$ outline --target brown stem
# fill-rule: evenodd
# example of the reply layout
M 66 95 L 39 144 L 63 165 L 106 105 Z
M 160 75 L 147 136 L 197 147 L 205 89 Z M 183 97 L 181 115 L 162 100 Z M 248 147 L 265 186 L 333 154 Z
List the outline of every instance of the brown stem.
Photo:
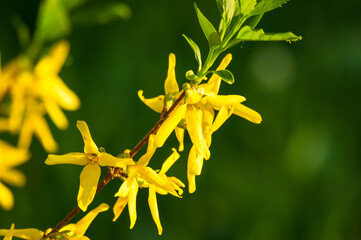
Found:
M 131 158 L 135 156 L 139 151 L 148 141 L 150 135 L 156 133 L 160 127 L 169 116 L 170 114 L 185 97 L 185 91 L 183 91 L 176 101 L 169 110 L 164 113 L 158 121 L 153 127 L 143 138 L 129 153 Z M 98 183 L 96 194 L 113 179 L 120 175 L 121 176 L 126 178 L 127 176 L 126 172 L 121 168 L 115 168 L 108 171 L 106 176 Z M 79 214 L 80 208 L 77 206 L 72 209 L 70 213 L 69 213 L 54 227 L 51 232 L 46 235 L 44 234 L 45 239 L 50 233 L 57 232 L 64 226 L 69 223 L 71 219 L 75 217 L 78 212 Z

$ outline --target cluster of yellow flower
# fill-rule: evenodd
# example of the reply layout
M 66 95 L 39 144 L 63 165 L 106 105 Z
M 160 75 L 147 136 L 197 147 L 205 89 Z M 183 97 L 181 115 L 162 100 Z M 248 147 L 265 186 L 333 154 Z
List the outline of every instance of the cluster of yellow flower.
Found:
M 75 110 L 79 108 L 80 102 L 78 98 L 64 83 L 60 78 L 58 74 L 66 58 L 69 51 L 69 44 L 62 40 L 51 47 L 49 54 L 42 57 L 38 63 L 33 68 L 28 58 L 21 56 L 16 58 L 6 65 L 2 72 L 0 66 L 0 132 L 8 132 L 12 134 L 19 134 L 18 143 L 16 147 L 0 139 L 0 205 L 3 209 L 8 210 L 12 209 L 14 203 L 14 199 L 12 194 L 6 186 L 2 184 L 2 181 L 15 186 L 23 186 L 25 183 L 25 177 L 21 172 L 11 168 L 23 163 L 29 159 L 29 155 L 28 150 L 31 144 L 33 135 L 36 135 L 47 152 L 53 152 L 57 150 L 57 144 L 52 135 L 45 119 L 45 115 L 47 112 L 52 120 L 59 129 L 65 129 L 68 125 L 68 121 L 61 108 L 68 110 Z
M 45 162 L 49 165 L 62 164 L 72 164 L 85 166 L 80 175 L 80 185 L 77 199 L 79 208 L 85 212 L 92 201 L 97 191 L 98 184 L 101 173 L 100 166 L 120 168 L 126 173 L 127 177 L 115 195 L 118 199 L 113 208 L 115 222 L 127 204 L 130 220 L 130 228 L 133 228 L 137 218 L 136 207 L 136 199 L 139 188 L 149 188 L 149 193 L 148 203 L 159 234 L 163 234 L 159 216 L 156 193 L 164 195 L 169 193 L 179 198 L 183 192 L 181 187 L 185 187 L 184 183 L 175 177 L 167 177 L 166 172 L 180 157 L 177 150 L 173 148 L 173 152 L 164 162 L 160 170 L 156 172 L 148 165 L 157 148 L 161 148 L 174 129 L 179 142 L 179 152 L 184 150 L 183 140 L 185 130 L 187 130 L 193 145 L 189 153 L 187 174 L 190 194 L 196 190 L 195 177 L 201 174 L 204 159 L 208 160 L 210 156 L 211 135 L 233 114 L 243 117 L 255 123 L 261 123 L 261 116 L 256 112 L 241 104 L 246 99 L 238 95 L 218 95 L 221 79 L 218 75 L 213 75 L 207 83 L 197 85 L 185 84 L 180 92 L 175 75 L 175 55 L 170 53 L 168 75 L 165 81 L 165 95 L 149 99 L 144 99 L 141 89 L 138 93 L 141 100 L 152 109 L 159 113 L 163 113 L 169 110 L 179 97 L 186 96 L 174 108 L 155 134 L 149 135 L 147 152 L 136 161 L 129 157 L 129 150 L 125 151 L 124 157 L 115 157 L 101 149 L 94 143 L 87 125 L 84 121 L 78 121 L 77 126 L 84 140 L 84 153 L 70 153 L 63 155 L 49 155 Z M 224 70 L 232 59 L 229 53 L 223 60 L 217 70 Z M 214 110 L 218 111 L 217 116 Z

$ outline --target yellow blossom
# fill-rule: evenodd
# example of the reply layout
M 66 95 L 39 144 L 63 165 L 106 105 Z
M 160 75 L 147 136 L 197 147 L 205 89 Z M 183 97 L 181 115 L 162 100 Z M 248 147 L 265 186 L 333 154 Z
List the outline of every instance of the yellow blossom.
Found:
M 180 187 L 184 187 L 184 184 L 178 179 L 174 177 L 167 177 L 165 174 L 167 171 L 179 157 L 179 155 L 175 149 L 169 158 L 164 163 L 161 170 L 158 173 L 151 168 L 147 166 L 156 149 L 155 145 L 154 145 L 156 137 L 152 134 L 149 139 L 147 151 L 138 161 L 137 165 L 128 167 L 128 178 L 123 183 L 115 195 L 118 199 L 113 208 L 115 217 L 112 221 L 116 221 L 128 203 L 128 208 L 130 220 L 130 229 L 134 227 L 137 218 L 136 207 L 136 199 L 139 187 L 149 188 L 149 196 L 148 201 L 152 216 L 157 226 L 159 235 L 162 235 L 162 227 L 160 222 L 157 202 L 156 193 L 163 194 L 163 195 L 169 193 L 175 196 L 179 197 L 179 194 L 183 194 Z
M 103 203 L 96 208 L 91 211 L 85 216 L 75 224 L 69 224 L 60 229 L 59 232 L 50 233 L 52 229 L 50 228 L 45 231 L 46 234 L 49 234 L 49 238 L 54 239 L 61 239 L 84 240 L 89 240 L 89 238 L 84 235 L 91 223 L 100 212 L 108 211 L 109 207 L 107 204 Z M 39 240 L 43 238 L 44 232 L 40 230 L 34 228 L 20 229 L 14 229 L 14 225 L 13 223 L 10 230 L 0 229 L 0 236 L 5 236 L 4 240 L 11 240 L 13 236 L 23 239 L 30 240 Z
M 95 196 L 101 172 L 100 166 L 108 166 L 117 167 L 121 168 L 126 169 L 128 165 L 133 165 L 134 163 L 131 158 L 117 158 L 107 153 L 101 152 L 99 150 L 92 138 L 87 125 L 84 121 L 78 121 L 77 126 L 83 138 L 84 142 L 84 153 L 70 153 L 63 155 L 56 155 L 50 154 L 46 160 L 45 163 L 49 165 L 62 164 L 72 164 L 85 166 L 82 171 L 80 175 L 80 184 L 79 191 L 77 199 L 79 208 L 85 211 Z
M 12 185 L 20 187 L 24 186 L 25 182 L 25 176 L 19 171 L 12 168 L 19 165 L 23 163 L 28 160 L 29 155 L 26 150 L 22 149 L 16 148 L 1 140 L 0 141 L 0 205 L 3 209 L 8 210 L 12 209 L 14 202 L 14 198 L 11 192 L 2 182 L 5 182 Z

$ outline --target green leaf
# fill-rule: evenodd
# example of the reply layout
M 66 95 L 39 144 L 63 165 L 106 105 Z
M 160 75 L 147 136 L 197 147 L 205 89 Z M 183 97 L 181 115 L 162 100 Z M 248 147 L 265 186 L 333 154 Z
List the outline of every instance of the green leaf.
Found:
M 224 3 L 223 7 L 224 9 L 224 19 L 227 25 L 231 22 L 234 15 L 235 9 L 235 0 L 225 0 Z
M 87 0 L 61 0 L 62 4 L 66 9 L 70 10 L 74 8 L 78 7 L 84 4 Z
M 189 45 L 190 45 L 193 50 L 195 54 L 195 57 L 198 63 L 199 68 L 198 69 L 199 72 L 202 67 L 201 53 L 199 48 L 197 44 L 190 38 L 183 34 L 183 36 L 187 41 Z
M 217 75 L 224 81 L 229 84 L 233 84 L 235 80 L 233 74 L 228 70 L 220 70 L 218 71 L 210 71 L 210 73 L 213 73 Z
M 68 34 L 71 30 L 71 25 L 67 11 L 60 1 L 61 0 L 47 0 L 42 3 L 39 9 L 39 13 L 37 21 L 37 30 L 36 34 L 42 39 L 51 41 L 64 36 Z
M 218 46 L 221 44 L 221 40 L 217 32 L 214 27 L 209 21 L 201 12 L 198 8 L 196 4 L 197 3 L 194 3 L 195 11 L 196 9 L 197 16 L 203 32 L 205 35 L 211 48 L 213 48 Z
M 252 16 L 245 21 L 244 25 L 247 25 L 251 27 L 251 28 L 255 28 L 258 24 L 263 16 L 263 14 L 258 15 Z
M 241 12 L 243 15 L 247 15 L 255 8 L 257 1 L 255 0 L 240 0 L 241 4 Z
M 129 7 L 125 4 L 121 3 L 108 3 L 110 4 L 105 4 L 98 6 L 94 6 L 77 10 L 71 15 L 71 19 L 74 24 L 80 25 L 84 25 L 105 24 L 121 19 L 128 19 L 131 15 L 131 11 Z
M 257 4 L 255 8 L 254 8 L 250 14 L 253 15 L 259 15 L 269 11 L 271 11 L 275 9 L 280 7 L 287 2 L 291 0 L 263 0 Z
M 301 36 L 297 36 L 290 32 L 280 33 L 264 33 L 263 29 L 254 30 L 250 27 L 248 26 L 244 26 L 239 32 L 236 38 L 237 40 L 246 41 L 295 41 L 300 40 L 303 38 Z

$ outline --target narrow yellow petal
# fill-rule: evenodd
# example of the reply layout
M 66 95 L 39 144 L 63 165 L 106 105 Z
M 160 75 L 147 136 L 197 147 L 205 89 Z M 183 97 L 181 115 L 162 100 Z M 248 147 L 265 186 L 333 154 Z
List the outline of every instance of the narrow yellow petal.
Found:
M 34 124 L 35 129 L 35 133 L 38 138 L 43 146 L 47 152 L 53 152 L 57 151 L 58 147 L 58 146 L 53 137 L 49 127 L 44 117 L 39 115 L 35 115 L 37 116 L 33 116 L 32 123 L 33 124 Z
M 44 100 L 45 107 L 48 114 L 51 119 L 58 128 L 62 130 L 66 129 L 68 126 L 68 121 L 65 115 L 56 102 L 52 99 L 48 97 L 46 97 L 42 100 Z
M 180 156 L 178 152 L 177 152 L 175 148 L 172 148 L 173 153 L 168 157 L 162 165 L 162 167 L 160 171 L 160 173 L 166 173 L 173 164 L 178 160 Z
M 102 166 L 108 166 L 119 167 L 125 169 L 129 165 L 135 165 L 134 160 L 133 162 L 132 158 L 117 158 L 107 153 L 100 153 L 98 154 L 99 158 L 99 165 Z
M 203 156 L 199 154 L 198 155 L 194 146 L 193 146 L 190 151 L 189 153 L 188 162 L 188 170 L 190 174 L 195 175 L 200 175 L 202 170 L 203 164 Z
M 52 96 L 62 108 L 66 110 L 73 111 L 79 109 L 81 103 L 80 100 L 76 94 L 64 83 L 62 79 L 57 76 L 52 76 L 51 79 L 51 90 Z
M 203 136 L 202 129 L 202 124 L 203 114 L 201 110 L 196 108 L 192 105 L 188 107 L 188 111 L 186 113 L 186 123 L 188 132 L 190 136 L 191 140 L 194 145 L 196 149 L 206 160 L 210 158 L 210 152 Z
M 231 105 L 226 105 L 222 107 L 221 108 L 218 113 L 216 118 L 212 126 L 212 130 L 211 131 L 212 133 L 218 130 L 224 123 L 232 114 L 234 110 L 234 106 L 233 104 Z
M 138 182 L 135 180 L 134 180 L 131 185 L 128 197 L 128 208 L 130 220 L 130 228 L 131 230 L 134 226 L 136 222 L 137 217 L 136 206 L 136 201 L 138 190 Z
M 195 175 L 192 174 L 188 172 L 187 176 L 188 182 L 188 187 L 189 193 L 194 193 L 196 190 L 196 188 Z
M 176 127 L 175 130 L 176 136 L 179 143 L 179 146 L 178 151 L 181 152 L 184 150 L 184 134 L 185 130 L 182 128 Z
M 0 182 L 0 205 L 4 210 L 8 210 L 7 211 L 12 209 L 14 204 L 14 199 L 13 195 L 9 189 L 4 185 Z
M 109 209 L 109 205 L 104 203 L 102 203 L 96 208 L 90 211 L 89 213 L 76 223 L 76 227 L 75 234 L 83 236 L 93 220 L 94 220 L 97 215 L 101 212 L 107 211 Z
M 261 115 L 255 111 L 241 104 L 235 104 L 234 108 L 234 112 L 233 114 L 237 115 L 250 121 L 254 123 L 259 124 L 261 123 L 262 119 Z
M 206 92 L 213 92 L 214 94 L 218 94 L 221 82 L 221 78 L 218 75 L 214 74 L 212 76 L 206 84 L 202 85 L 203 86 L 204 86 Z M 226 69 L 232 59 L 232 55 L 231 54 L 227 54 L 223 59 L 217 69 L 216 69 L 217 71 Z
M 5 171 L 1 176 L 1 180 L 11 185 L 19 187 L 23 187 L 25 185 L 26 179 L 23 173 L 18 170 L 14 169 L 12 169 Z
M 80 175 L 80 183 L 79 192 L 77 198 L 79 208 L 85 212 L 86 211 L 88 206 L 93 200 L 96 193 L 97 187 L 101 173 L 101 170 L 98 164 L 94 163 L 89 163 L 89 164 L 85 166 Z
M 204 104 L 200 104 L 200 108 L 203 114 L 202 125 L 202 129 L 203 135 L 205 139 L 206 143 L 208 147 L 209 148 L 211 144 L 211 131 L 214 118 L 215 114 L 213 107 L 206 101 Z
M 69 45 L 66 41 L 60 41 L 52 46 L 49 54 L 42 58 L 36 66 L 35 69 L 35 73 L 40 76 L 44 76 L 52 74 L 58 74 L 64 63 L 68 54 L 70 46 Z
M 79 165 L 83 166 L 89 163 L 89 160 L 86 153 L 70 153 L 63 155 L 59 155 L 49 154 L 46 160 L 45 159 L 45 164 L 49 165 L 64 164 L 72 164 Z
M 28 160 L 29 156 L 29 154 L 27 150 L 25 149 L 13 147 L 13 146 L 4 141 L 0 140 L 0 156 L 7 160 L 1 164 L 10 167 L 16 166 L 22 164 Z
M 168 177 L 168 179 L 179 187 L 183 187 L 184 189 L 185 185 L 182 181 L 175 177 Z
M 207 101 L 217 110 L 218 110 L 223 106 L 238 103 L 242 102 L 246 100 L 243 96 L 237 95 L 212 95 L 206 97 Z
M 189 104 L 195 104 L 199 102 L 202 98 L 202 95 L 196 92 L 193 88 L 188 88 L 190 89 L 186 90 L 186 103 Z
M 12 224 L 10 229 L 6 234 L 3 240 L 12 240 L 13 235 L 15 226 L 16 225 Z
M 149 189 L 149 193 L 148 202 L 152 216 L 153 219 L 158 229 L 158 234 L 161 235 L 162 235 L 162 231 L 163 231 L 159 216 L 158 206 L 157 202 L 156 193 L 154 187 L 151 186 Z
M 116 221 L 121 214 L 123 210 L 124 209 L 128 202 L 128 198 L 126 197 L 118 197 L 118 199 L 114 205 L 113 207 L 113 211 L 114 215 L 113 222 Z
M 167 139 L 171 133 L 176 127 L 181 120 L 185 117 L 185 114 L 187 110 L 187 106 L 186 104 L 182 104 L 176 108 L 164 122 L 159 129 L 156 134 L 155 144 L 154 144 L 156 148 L 162 147 L 164 143 Z
M 138 173 L 140 174 L 141 178 L 142 178 L 151 184 L 153 184 L 166 190 L 168 190 L 167 185 L 167 184 L 152 168 L 148 167 L 141 166 L 137 166 Z
M 128 179 L 123 182 L 120 187 L 118 191 L 114 196 L 117 197 L 127 197 L 128 194 L 130 189 L 130 184 L 128 184 L 132 182 L 129 178 L 128 176 Z
M 148 141 L 147 152 L 139 159 L 138 164 L 139 165 L 144 166 L 148 165 L 148 164 L 150 160 L 154 154 L 156 150 L 156 148 L 154 144 L 155 142 L 155 135 L 153 134 L 152 133 L 149 137 Z
M 20 134 L 18 140 L 18 147 L 24 149 L 29 149 L 29 148 L 31 144 L 32 138 L 34 131 L 35 126 L 32 124 L 32 120 L 28 118 L 27 120 L 26 118 L 21 129 Z
M 166 94 L 176 92 L 180 91 L 176 80 L 175 72 L 176 58 L 174 54 L 172 52 L 169 56 L 169 60 L 168 73 L 164 86 Z
M 152 109 L 153 110 L 159 113 L 160 113 L 163 111 L 164 105 L 164 95 L 159 95 L 158 97 L 147 99 L 143 96 L 143 90 L 139 90 L 138 93 L 138 95 L 142 102 Z
M 27 229 L 14 229 L 13 232 L 13 236 L 19 238 L 29 240 L 40 240 L 42 237 L 44 233 L 43 231 L 33 228 L 29 228 Z M 0 231 L 0 235 L 4 235 L 10 230 L 6 229 L 1 229 Z
M 77 123 L 77 127 L 79 131 L 80 131 L 84 141 L 84 152 L 87 153 L 94 153 L 98 154 L 99 153 L 98 149 L 91 136 L 88 126 L 85 121 L 82 121 L 78 120 Z

